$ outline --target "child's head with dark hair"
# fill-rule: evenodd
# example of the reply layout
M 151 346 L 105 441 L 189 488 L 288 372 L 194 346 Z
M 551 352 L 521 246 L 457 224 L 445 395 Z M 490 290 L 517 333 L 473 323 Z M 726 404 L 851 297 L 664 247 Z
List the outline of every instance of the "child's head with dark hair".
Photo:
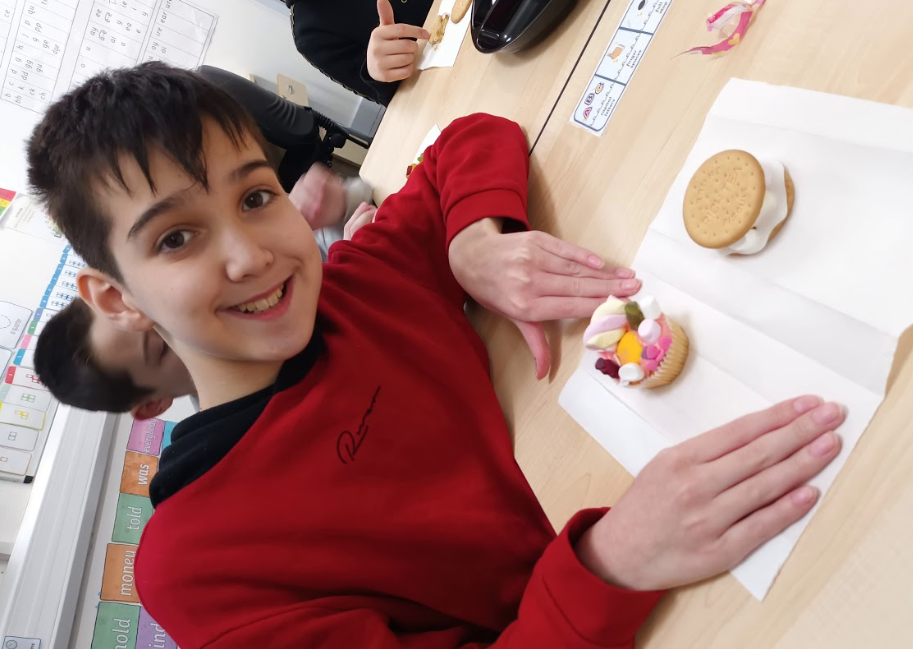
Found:
M 119 271 L 107 242 L 111 224 L 95 194 L 100 184 L 114 183 L 127 190 L 122 167 L 124 157 L 134 159 L 152 189 L 154 184 L 149 165 L 149 152 L 152 147 L 160 148 L 191 178 L 205 187 L 207 179 L 203 148 L 203 118 L 212 119 L 234 144 L 258 132 L 249 114 L 223 91 L 193 72 L 172 68 L 156 61 L 133 68 L 107 71 L 91 79 L 52 105 L 28 142 L 28 173 L 32 190 L 43 202 L 68 240 L 89 265 L 119 279 Z
M 135 68 L 105 72 L 87 81 L 52 105 L 34 132 L 28 147 L 29 175 L 32 186 L 75 249 L 90 265 L 79 277 L 80 293 L 99 319 L 105 319 L 119 331 L 143 334 L 154 328 L 187 366 L 204 405 L 248 393 L 248 388 L 268 384 L 282 363 L 304 349 L 312 334 L 322 270 L 315 238 L 297 208 L 290 202 L 264 152 L 253 120 L 232 98 L 195 73 L 151 62 Z
M 50 320 L 38 340 L 35 357 L 36 372 L 43 383 L 60 402 L 87 410 L 114 412 L 132 411 L 139 419 L 151 418 L 167 410 L 174 398 L 194 392 L 187 370 L 153 330 L 142 334 L 118 331 L 104 318 L 98 318 L 83 301 L 77 299 Z

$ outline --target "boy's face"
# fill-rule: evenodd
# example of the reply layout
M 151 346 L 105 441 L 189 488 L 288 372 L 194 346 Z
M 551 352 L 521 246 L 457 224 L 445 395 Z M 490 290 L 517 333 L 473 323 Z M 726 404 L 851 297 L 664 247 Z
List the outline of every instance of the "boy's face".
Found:
M 153 330 L 140 333 L 123 331 L 114 326 L 106 317 L 94 317 L 90 333 L 90 339 L 93 355 L 101 367 L 109 373 L 127 372 L 136 385 L 153 391 L 146 401 L 166 401 L 190 394 L 195 391 L 188 371 L 178 356 L 166 345 L 161 337 Z
M 289 200 L 259 145 L 250 136 L 237 148 L 215 123 L 204 119 L 204 154 L 209 183 L 208 191 L 194 181 L 161 150 L 150 149 L 150 171 L 157 189 L 153 193 L 134 159 L 125 157 L 120 161 L 129 192 L 112 183 L 102 188 L 98 201 L 113 223 L 108 242 L 123 276 L 122 297 L 125 306 L 146 316 L 192 370 L 194 358 L 280 363 L 301 351 L 311 338 L 322 271 L 319 251 L 310 228 Z

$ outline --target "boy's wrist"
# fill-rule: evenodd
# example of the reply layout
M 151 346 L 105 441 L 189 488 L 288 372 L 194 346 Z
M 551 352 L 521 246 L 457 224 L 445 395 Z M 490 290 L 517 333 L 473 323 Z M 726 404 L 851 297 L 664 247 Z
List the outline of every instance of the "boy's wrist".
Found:
M 608 513 L 582 535 L 574 545 L 574 550 L 579 560 L 590 572 L 609 585 L 630 590 L 652 590 L 637 583 L 636 572 L 630 563 L 620 558 L 624 556 L 624 550 L 614 537 L 611 519 Z
M 477 237 L 488 236 L 502 233 L 503 219 L 499 218 L 484 218 L 467 226 L 459 233 L 455 236 L 454 241 L 458 238 L 469 239 Z
M 496 235 L 500 236 L 503 219 L 499 218 L 484 218 L 470 224 L 457 233 L 451 242 L 448 251 L 448 257 L 451 268 L 455 274 L 471 284 L 473 278 L 478 279 L 479 264 L 478 259 L 484 247 L 479 244 L 484 239 Z M 470 292 L 469 285 L 463 284 L 464 289 Z

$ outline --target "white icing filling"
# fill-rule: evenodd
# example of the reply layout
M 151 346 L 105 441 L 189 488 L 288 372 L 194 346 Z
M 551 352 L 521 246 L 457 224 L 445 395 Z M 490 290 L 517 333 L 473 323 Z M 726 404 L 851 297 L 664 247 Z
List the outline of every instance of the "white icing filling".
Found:
M 748 255 L 757 253 L 764 249 L 768 242 L 774 229 L 788 217 L 788 206 L 785 176 L 785 170 L 782 164 L 777 161 L 763 161 L 759 160 L 765 176 L 766 190 L 764 199 L 761 209 L 754 225 L 741 239 L 723 250 L 726 254 L 735 253 Z

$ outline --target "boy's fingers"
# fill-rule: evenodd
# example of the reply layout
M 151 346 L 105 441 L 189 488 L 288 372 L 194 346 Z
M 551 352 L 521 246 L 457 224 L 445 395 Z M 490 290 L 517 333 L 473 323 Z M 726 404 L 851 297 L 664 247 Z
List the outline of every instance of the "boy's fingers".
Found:
M 381 26 L 376 29 L 376 35 L 384 40 L 413 39 L 422 39 L 426 40 L 431 36 L 428 32 L 420 27 L 404 23 L 397 23 L 395 24 L 389 24 Z
M 391 69 L 397 69 L 409 66 L 414 60 L 414 54 L 395 54 L 387 56 L 384 60 L 384 65 Z
M 636 275 L 629 269 L 612 267 L 606 264 L 600 268 L 595 268 L 586 264 L 582 264 L 574 260 L 564 258 L 536 247 L 533 252 L 532 261 L 538 269 L 552 274 L 576 277 L 585 277 L 601 279 L 633 279 Z
M 530 322 L 541 322 L 571 318 L 589 318 L 597 307 L 604 302 L 604 297 L 595 298 L 583 297 L 558 297 L 548 296 L 535 299 L 528 310 L 529 313 L 519 316 Z
M 571 260 L 586 266 L 596 269 L 600 269 L 604 267 L 604 261 L 596 254 L 588 250 L 544 233 L 538 232 L 533 234 L 536 236 L 538 245 L 543 249 L 565 259 Z
M 363 215 L 368 212 L 372 212 L 375 208 L 373 206 L 363 201 L 355 210 L 352 217 L 354 219 L 359 217 Z
M 346 240 L 351 240 L 355 233 L 363 227 L 371 222 L 371 218 L 373 215 L 368 212 L 366 212 L 353 217 L 353 218 L 348 221 L 344 227 L 343 234 L 344 234 L 343 238 Z
M 412 75 L 415 70 L 415 64 L 409 64 L 411 65 L 388 70 L 388 76 L 391 80 L 398 81 L 406 79 Z
M 821 403 L 821 399 L 815 396 L 805 396 L 785 401 L 764 410 L 750 414 L 688 441 L 683 444 L 697 461 L 710 462 L 730 453 L 750 443 L 762 435 L 787 425 L 803 414 L 815 408 Z
M 842 424 L 845 416 L 841 407 L 834 403 L 826 403 L 818 406 L 812 411 L 800 416 L 789 424 L 759 437 L 742 447 L 708 464 L 708 481 L 718 494 L 788 459 L 792 459 L 798 451 L 818 438 L 825 432 L 834 430 Z
M 789 457 L 755 476 L 736 485 L 718 497 L 716 502 L 723 512 L 728 512 L 726 523 L 727 527 L 768 505 L 805 483 L 823 470 L 838 454 L 841 446 L 840 439 L 834 432 L 827 432 L 802 448 Z
M 632 295 L 640 289 L 640 282 L 636 280 L 624 280 L 581 277 L 571 277 L 564 275 L 542 274 L 537 276 L 535 289 L 540 295 L 557 297 L 570 296 L 599 298 L 603 300 L 609 295 L 613 295 L 621 297 Z
M 411 54 L 413 55 L 417 52 L 418 44 L 414 41 L 406 39 L 395 39 L 393 40 L 383 40 L 377 47 L 377 54 L 383 56 L 388 56 L 398 54 Z
M 377 0 L 377 10 L 380 23 L 381 26 L 394 25 L 395 19 L 392 6 L 389 0 Z
M 535 363 L 536 373 L 537 379 L 542 379 L 548 374 L 551 362 L 551 352 L 543 328 L 541 324 L 512 319 L 523 336 L 532 353 Z
M 778 534 L 797 521 L 810 511 L 819 497 L 818 490 L 808 485 L 804 485 L 783 496 L 773 503 L 753 513 L 731 527 L 722 537 L 724 551 L 732 565 L 736 565 L 755 549 Z

